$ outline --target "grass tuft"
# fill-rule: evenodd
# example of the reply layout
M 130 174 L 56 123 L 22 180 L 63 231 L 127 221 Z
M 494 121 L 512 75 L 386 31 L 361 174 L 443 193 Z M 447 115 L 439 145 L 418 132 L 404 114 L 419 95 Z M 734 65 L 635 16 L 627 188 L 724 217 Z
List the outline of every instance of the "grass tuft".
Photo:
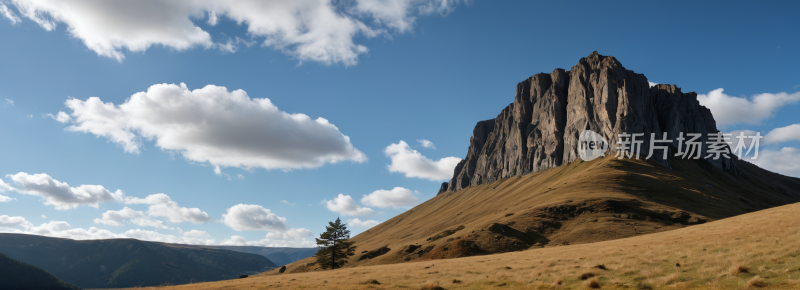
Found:
M 594 277 L 590 279 L 585 281 L 583 284 L 584 287 L 589 288 L 596 289 L 601 287 L 600 283 L 597 277 Z
M 759 288 L 768 286 L 769 284 L 760 277 L 759 276 L 755 276 L 747 282 L 747 287 L 750 288 Z

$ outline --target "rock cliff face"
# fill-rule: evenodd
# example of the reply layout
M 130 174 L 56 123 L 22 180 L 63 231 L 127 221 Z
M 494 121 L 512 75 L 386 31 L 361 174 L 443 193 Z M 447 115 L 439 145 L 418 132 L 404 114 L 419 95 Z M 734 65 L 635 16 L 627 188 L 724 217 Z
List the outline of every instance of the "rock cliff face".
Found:
M 665 131 L 671 143 L 655 143 L 656 147 L 670 145 L 668 154 L 674 157 L 676 149 L 686 150 L 687 144 L 680 145 L 678 138 L 681 132 L 686 138 L 688 133 L 701 133 L 700 159 L 706 156 L 708 133 L 718 133 L 711 111 L 700 105 L 694 92 L 683 94 L 676 85 L 658 85 L 651 87 L 645 76 L 626 69 L 612 56 L 603 56 L 594 52 L 569 70 L 557 69 L 549 74 L 537 74 L 518 84 L 514 101 L 494 119 L 479 122 L 473 131 L 467 155 L 456 167 L 451 181 L 442 185 L 440 192 L 453 191 L 510 177 L 519 176 L 559 166 L 579 159 L 579 135 L 585 130 L 591 130 L 603 136 L 610 143 L 605 155 L 615 155 L 619 144 L 619 134 L 643 133 L 640 151 L 641 158 L 645 158 L 649 153 L 651 133 L 655 134 L 657 140 L 661 140 Z M 707 159 L 711 164 L 735 174 L 737 169 L 733 160 L 723 158 L 717 160 Z M 669 167 L 669 160 L 662 158 L 663 150 L 654 150 L 653 160 Z

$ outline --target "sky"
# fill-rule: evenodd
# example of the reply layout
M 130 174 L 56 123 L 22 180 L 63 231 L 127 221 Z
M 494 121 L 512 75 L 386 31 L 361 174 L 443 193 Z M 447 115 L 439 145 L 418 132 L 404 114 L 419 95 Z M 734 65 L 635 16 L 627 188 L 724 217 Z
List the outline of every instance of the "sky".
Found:
M 587 1 L 383 0 L 190 1 L 0 0 L 0 209 L 0 231 L 79 239 L 127 238 L 178 243 L 310 247 L 328 222 L 340 217 L 355 235 L 433 197 L 466 152 L 475 122 L 493 118 L 513 100 L 517 83 L 537 73 L 570 68 L 593 51 L 616 57 L 627 69 L 645 74 L 650 82 L 677 85 L 685 92 L 698 92 L 700 102 L 711 109 L 720 131 L 763 135 L 758 159 L 748 161 L 784 175 L 800 177 L 800 53 L 798 3 L 794 2 Z

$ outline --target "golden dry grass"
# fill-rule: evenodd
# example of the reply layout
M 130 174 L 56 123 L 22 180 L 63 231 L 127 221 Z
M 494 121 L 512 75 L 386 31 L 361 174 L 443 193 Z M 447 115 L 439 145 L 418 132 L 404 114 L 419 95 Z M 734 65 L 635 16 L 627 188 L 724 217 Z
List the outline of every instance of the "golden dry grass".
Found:
M 588 162 L 578 161 L 552 169 L 469 188 L 456 192 L 443 193 L 353 238 L 359 254 L 351 258 L 347 267 L 354 267 L 453 258 L 537 248 L 598 242 L 660 232 L 682 228 L 689 224 L 720 219 L 774 206 L 800 201 L 800 180 L 771 173 L 744 162 L 739 162 L 742 175 L 736 176 L 725 173 L 701 160 L 673 160 L 672 169 L 656 164 L 639 160 L 620 160 L 607 157 Z M 287 265 L 287 274 L 319 270 L 312 257 Z M 380 256 L 362 259 L 363 252 L 376 251 L 386 246 L 390 250 Z
M 347 268 L 327 271 L 274 275 L 265 273 L 243 279 L 156 288 L 159 290 L 207 289 L 427 289 L 438 286 L 447 289 L 481 289 L 499 287 L 511 289 L 587 289 L 595 278 L 601 289 L 800 289 L 800 204 L 792 204 L 676 230 L 609 241 L 538 249 L 482 256 Z M 588 280 L 580 280 L 580 275 L 588 271 L 598 275 Z M 380 285 L 363 283 L 373 279 L 379 281 Z M 605 270 L 595 267 L 604 264 Z

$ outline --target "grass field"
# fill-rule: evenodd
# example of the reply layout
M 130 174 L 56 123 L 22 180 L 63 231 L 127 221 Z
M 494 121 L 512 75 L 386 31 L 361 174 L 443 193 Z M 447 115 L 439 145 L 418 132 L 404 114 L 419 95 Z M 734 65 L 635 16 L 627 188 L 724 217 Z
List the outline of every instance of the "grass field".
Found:
M 603 242 L 544 248 L 482 256 L 347 268 L 337 270 L 275 275 L 272 271 L 242 279 L 157 288 L 158 290 L 199 289 L 398 289 L 434 289 L 438 287 L 446 289 L 481 289 L 492 288 L 525 289 L 588 289 L 596 287 L 603 289 L 800 289 L 800 204 L 792 204 L 675 230 Z

